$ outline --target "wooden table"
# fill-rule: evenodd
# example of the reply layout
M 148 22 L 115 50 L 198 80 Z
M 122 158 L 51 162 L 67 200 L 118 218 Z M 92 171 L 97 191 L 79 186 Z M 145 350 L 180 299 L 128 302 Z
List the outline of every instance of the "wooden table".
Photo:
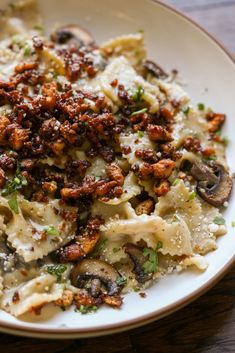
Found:
M 163 319 L 138 329 L 106 337 L 78 340 L 62 340 L 64 341 L 30 339 L 0 334 L 0 353 L 9 353 L 78 353 L 112 353 L 116 352 L 131 353 L 235 353 L 235 267 L 224 279 L 205 295 L 183 309 Z M 218 37 L 235 56 L 235 0 L 168 0 L 164 2 L 174 5 L 189 15 Z

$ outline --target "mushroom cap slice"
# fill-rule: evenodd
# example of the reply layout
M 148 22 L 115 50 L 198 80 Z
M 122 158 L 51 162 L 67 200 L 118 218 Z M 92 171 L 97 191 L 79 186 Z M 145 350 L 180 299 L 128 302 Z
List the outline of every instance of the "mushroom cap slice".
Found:
M 133 271 L 134 271 L 136 278 L 136 279 L 138 282 L 143 284 L 144 283 L 151 279 L 152 275 L 148 273 L 145 273 L 143 266 L 146 261 L 146 257 L 143 255 L 142 248 L 141 248 L 134 244 L 130 243 L 126 243 L 124 246 L 125 253 L 126 252 L 129 256 L 130 258 L 133 263 L 134 267 Z
M 143 65 L 145 69 L 155 77 L 161 79 L 166 79 L 168 76 L 168 74 L 158 65 L 154 62 L 150 60 L 145 60 L 144 64 Z
M 94 45 L 94 41 L 90 33 L 80 27 L 80 26 L 71 24 L 63 27 L 58 28 L 51 36 L 52 41 L 53 41 L 58 44 L 72 44 L 78 47 Z
M 194 162 L 193 166 L 191 169 L 191 173 L 195 180 L 197 180 L 197 185 L 196 190 L 200 197 L 208 203 L 216 207 L 223 206 L 225 202 L 229 199 L 232 189 L 233 183 L 232 179 L 222 165 L 216 163 L 212 163 L 207 165 L 197 162 Z
M 103 261 L 96 259 L 84 259 L 73 267 L 70 274 L 71 283 L 76 287 L 83 288 L 88 280 L 92 280 L 97 279 L 103 284 L 107 287 L 108 295 L 113 295 L 118 293 L 120 289 L 116 282 L 119 276 L 119 274 L 114 267 L 107 263 Z

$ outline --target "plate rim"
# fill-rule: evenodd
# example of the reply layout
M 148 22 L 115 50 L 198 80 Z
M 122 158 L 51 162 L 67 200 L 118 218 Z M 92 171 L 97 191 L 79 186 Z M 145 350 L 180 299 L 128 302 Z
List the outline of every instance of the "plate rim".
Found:
M 60 327 L 56 328 L 50 327 L 45 328 L 33 327 L 23 327 L 17 323 L 6 323 L 4 320 L 0 319 L 0 331 L 3 332 L 22 336 L 46 338 L 55 338 L 60 339 L 71 338 L 94 337 L 116 333 L 139 327 L 160 319 L 171 314 L 184 307 L 205 293 L 220 281 L 232 268 L 235 264 L 235 256 L 233 256 L 219 271 L 204 284 L 186 296 L 163 308 L 155 310 L 148 314 L 143 315 L 139 318 L 135 318 L 127 320 L 123 323 L 117 322 L 117 323 L 102 325 L 98 327 L 82 328 L 76 328 Z M 193 19 L 171 5 L 165 3 L 160 0 L 149 0 L 152 2 L 169 10 L 185 20 L 195 27 L 219 47 L 222 51 L 235 67 L 235 56 L 213 35 Z

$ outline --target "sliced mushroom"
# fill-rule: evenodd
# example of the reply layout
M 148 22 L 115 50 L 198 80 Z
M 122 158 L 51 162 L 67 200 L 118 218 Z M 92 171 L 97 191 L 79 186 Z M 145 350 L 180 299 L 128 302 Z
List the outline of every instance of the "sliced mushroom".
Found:
M 69 26 L 62 27 L 57 29 L 51 36 L 52 41 L 53 41 L 58 44 L 65 44 L 74 45 L 79 48 L 83 46 L 89 46 L 94 44 L 94 41 L 91 35 L 86 31 L 77 25 L 67 25 Z
M 154 76 L 157 78 L 162 79 L 166 79 L 168 76 L 168 74 L 158 65 L 154 62 L 150 60 L 145 60 L 144 65 L 143 63 L 144 68 Z
M 141 248 L 134 244 L 128 243 L 127 242 L 124 246 L 125 253 L 126 252 L 129 256 L 130 258 L 133 263 L 134 267 L 133 272 L 135 273 L 136 279 L 139 283 L 144 283 L 151 279 L 152 275 L 148 273 L 145 273 L 143 266 L 146 261 L 146 257 L 144 257 L 143 253 L 142 248 Z
M 100 284 L 103 284 L 105 286 L 108 295 L 114 295 L 120 292 L 120 288 L 116 282 L 120 274 L 109 264 L 103 261 L 95 259 L 84 259 L 72 268 L 70 276 L 71 282 L 75 287 L 81 288 L 85 287 L 88 281 L 91 281 L 91 295 L 92 291 L 95 296 L 100 294 L 101 288 Z M 99 280 L 99 282 L 94 280 Z
M 200 161 L 194 161 L 192 166 L 191 169 L 191 173 L 195 180 L 196 179 L 198 181 L 203 181 L 207 180 L 209 182 L 207 183 L 213 184 L 217 182 L 218 182 L 218 178 L 215 174 L 212 168 L 209 167 L 209 166 L 199 162 Z
M 91 293 L 92 297 L 98 297 L 101 291 L 101 280 L 99 278 L 95 278 L 91 280 Z
M 222 165 L 215 163 L 211 163 L 206 165 L 197 161 L 197 162 L 194 161 L 191 169 L 191 173 L 195 180 L 197 180 L 197 185 L 196 189 L 201 198 L 210 204 L 216 207 L 223 206 L 225 202 L 229 199 L 232 189 L 233 184 L 232 179 Z

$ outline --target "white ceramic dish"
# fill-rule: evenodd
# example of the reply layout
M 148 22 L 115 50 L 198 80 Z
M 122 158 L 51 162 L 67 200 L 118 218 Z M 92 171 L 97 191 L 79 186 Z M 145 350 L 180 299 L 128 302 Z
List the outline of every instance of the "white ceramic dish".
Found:
M 121 34 L 132 33 L 144 28 L 149 56 L 155 60 L 165 69 L 178 69 L 181 75 L 185 80 L 185 88 L 191 95 L 195 102 L 203 102 L 217 111 L 225 112 L 228 117 L 225 128 L 225 133 L 230 139 L 227 155 L 231 171 L 235 172 L 235 161 L 233 152 L 235 147 L 233 127 L 235 123 L 235 106 L 234 102 L 235 82 L 235 65 L 232 59 L 218 43 L 194 23 L 174 10 L 154 0 L 65 0 L 39 0 L 40 6 L 48 32 L 56 24 L 62 24 L 77 23 L 86 28 L 93 34 L 98 43 Z M 196 298 L 207 290 L 219 280 L 234 263 L 235 255 L 235 231 L 231 226 L 231 221 L 234 220 L 235 198 L 233 194 L 229 208 L 224 212 L 228 227 L 228 234 L 218 240 L 218 250 L 205 256 L 210 264 L 207 271 L 203 273 L 189 271 L 176 275 L 169 276 L 152 286 L 147 292 L 147 298 L 141 299 L 137 292 L 127 295 L 121 310 L 115 310 L 108 308 L 103 308 L 94 314 L 82 315 L 71 310 L 65 313 L 54 307 L 43 310 L 41 316 L 28 315 L 20 320 L 12 317 L 6 313 L 0 311 L 0 330 L 5 332 L 28 336 L 62 338 L 97 336 L 116 332 L 135 327 L 160 318 L 180 308 Z M 0 1 L 0 6 L 6 1 Z

